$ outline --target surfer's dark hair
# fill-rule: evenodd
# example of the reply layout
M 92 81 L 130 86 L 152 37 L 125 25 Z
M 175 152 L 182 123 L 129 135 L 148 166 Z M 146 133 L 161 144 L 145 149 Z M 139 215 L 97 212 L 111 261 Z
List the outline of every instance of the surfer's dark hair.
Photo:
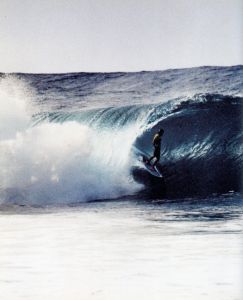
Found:
M 164 129 L 162 128 L 160 128 L 159 133 L 159 134 L 163 134 L 164 133 Z

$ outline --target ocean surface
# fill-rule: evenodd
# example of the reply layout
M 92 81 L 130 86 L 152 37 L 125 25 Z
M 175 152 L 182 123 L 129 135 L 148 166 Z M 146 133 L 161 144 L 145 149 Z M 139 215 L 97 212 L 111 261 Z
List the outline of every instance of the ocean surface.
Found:
M 0 74 L 0 298 L 4 300 L 31 299 L 181 299 L 243 299 L 242 275 L 243 265 L 243 208 L 242 185 L 243 157 L 242 105 L 243 97 L 243 66 L 226 67 L 204 67 L 147 72 L 127 73 Z M 148 172 L 141 161 L 141 155 L 152 155 L 152 138 L 159 128 L 166 130 L 162 140 L 160 163 L 158 167 L 164 178 L 155 177 Z

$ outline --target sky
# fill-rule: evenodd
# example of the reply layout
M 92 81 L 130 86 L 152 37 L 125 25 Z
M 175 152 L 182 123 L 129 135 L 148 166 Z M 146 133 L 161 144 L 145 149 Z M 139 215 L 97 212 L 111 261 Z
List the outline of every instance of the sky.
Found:
M 232 65 L 243 64 L 243 0 L 237 0 L 20 0 L 0 0 L 0 72 L 58 73 L 87 71 L 92 72 L 132 71 L 151 70 L 162 70 L 170 68 L 180 68 L 207 65 Z

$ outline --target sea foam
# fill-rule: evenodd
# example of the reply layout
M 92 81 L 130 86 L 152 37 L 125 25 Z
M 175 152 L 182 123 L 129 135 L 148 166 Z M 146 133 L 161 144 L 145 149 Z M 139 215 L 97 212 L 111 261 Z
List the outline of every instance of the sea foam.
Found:
M 31 126 L 32 113 L 38 109 L 33 105 L 35 95 L 34 91 L 22 80 L 9 76 L 0 80 L 0 103 L 1 107 L 0 130 L 0 203 L 34 204 L 36 205 L 69 203 L 116 197 L 126 194 L 134 193 L 140 186 L 134 182 L 129 173 L 129 155 L 136 133 L 129 128 L 119 131 L 93 129 L 74 121 L 66 122 L 62 124 L 44 122 L 35 126 Z

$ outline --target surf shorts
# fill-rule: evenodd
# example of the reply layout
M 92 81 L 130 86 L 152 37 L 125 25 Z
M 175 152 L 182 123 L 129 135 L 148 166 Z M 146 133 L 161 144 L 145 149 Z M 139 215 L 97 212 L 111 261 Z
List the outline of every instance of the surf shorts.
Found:
M 154 156 L 158 159 L 156 160 L 160 160 L 160 148 L 155 148 L 154 152 Z

